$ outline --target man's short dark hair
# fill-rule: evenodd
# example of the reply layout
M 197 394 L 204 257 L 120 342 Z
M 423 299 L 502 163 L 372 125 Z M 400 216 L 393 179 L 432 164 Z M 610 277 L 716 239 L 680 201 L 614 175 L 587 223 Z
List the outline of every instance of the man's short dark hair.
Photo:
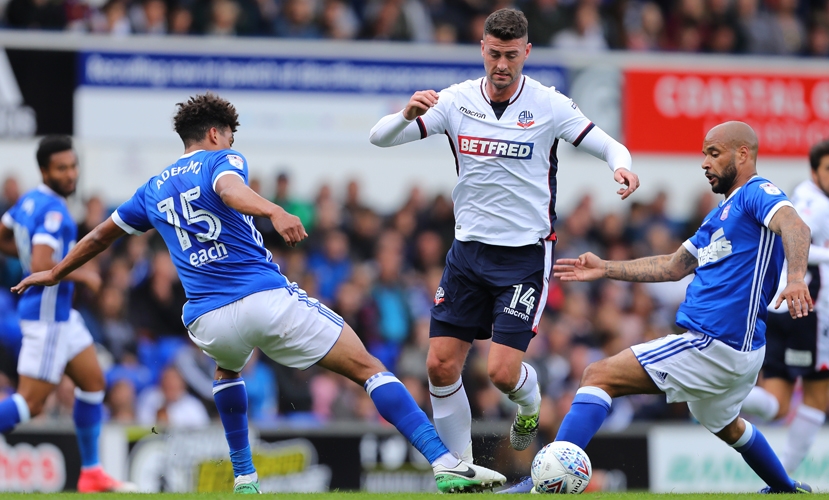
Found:
M 829 155 L 829 139 L 826 139 L 812 146 L 810 150 L 809 157 L 810 165 L 813 171 L 817 171 L 823 157 Z
M 234 133 L 239 125 L 237 112 L 232 104 L 216 95 L 211 93 L 206 93 L 192 97 L 185 103 L 177 103 L 178 111 L 174 118 L 174 128 L 184 143 L 185 147 L 204 139 L 208 131 L 213 128 L 220 130 L 228 128 Z
M 496 11 L 487 17 L 484 27 L 484 36 L 490 35 L 501 40 L 507 41 L 526 37 L 528 32 L 528 22 L 523 12 L 515 9 L 505 8 Z
M 40 169 L 46 169 L 49 165 L 51 158 L 53 154 L 73 149 L 72 139 L 70 137 L 62 135 L 50 135 L 45 137 L 40 142 L 36 154 L 36 159 Z

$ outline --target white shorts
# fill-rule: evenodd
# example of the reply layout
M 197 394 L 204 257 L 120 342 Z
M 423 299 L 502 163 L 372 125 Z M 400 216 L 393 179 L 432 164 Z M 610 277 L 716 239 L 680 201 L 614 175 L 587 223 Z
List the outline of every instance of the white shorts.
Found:
M 75 310 L 71 310 L 67 321 L 59 322 L 52 322 L 25 320 L 19 321 L 23 337 L 18 363 L 18 371 L 20 375 L 55 384 L 59 383 L 65 370 L 66 364 L 89 346 L 93 344 L 93 340 L 80 314 Z
M 637 359 L 659 388 L 666 393 L 668 403 L 687 402 L 692 415 L 708 429 L 716 434 L 738 416 L 743 401 L 755 384 L 764 359 L 765 346 L 757 350 L 746 352 L 736 350 L 726 344 L 706 335 L 693 332 L 687 332 L 680 335 L 669 335 L 644 344 L 640 344 L 630 347 Z
M 232 303 L 204 314 L 187 326 L 192 341 L 215 361 L 220 368 L 236 372 L 240 372 L 250 358 L 253 349 L 258 347 L 264 354 L 284 366 L 305 369 L 316 363 L 328 353 L 339 338 L 345 323 L 342 318 L 315 299 L 311 298 L 294 283 L 288 287 L 258 292 Z

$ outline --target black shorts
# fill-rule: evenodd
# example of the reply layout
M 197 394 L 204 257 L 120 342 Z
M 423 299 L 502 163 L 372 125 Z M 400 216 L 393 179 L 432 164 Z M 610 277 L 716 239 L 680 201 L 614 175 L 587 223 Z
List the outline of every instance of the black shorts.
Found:
M 536 244 L 520 247 L 505 247 L 455 240 L 447 256 L 445 269 L 435 296 L 430 333 L 430 337 L 450 336 L 471 342 L 476 339 L 487 339 L 492 337 L 494 342 L 525 351 L 536 332 L 547 297 L 555 241 L 540 241 Z
M 818 366 L 818 356 L 821 346 L 829 342 L 829 331 L 825 331 L 819 336 L 817 311 L 803 318 L 793 319 L 788 312 L 782 313 L 775 313 L 769 312 L 767 320 L 766 341 L 766 350 L 763 368 L 763 374 L 765 378 L 781 378 L 794 383 L 798 377 L 808 380 L 819 380 L 829 378 L 829 365 Z M 780 308 L 785 309 L 785 302 Z

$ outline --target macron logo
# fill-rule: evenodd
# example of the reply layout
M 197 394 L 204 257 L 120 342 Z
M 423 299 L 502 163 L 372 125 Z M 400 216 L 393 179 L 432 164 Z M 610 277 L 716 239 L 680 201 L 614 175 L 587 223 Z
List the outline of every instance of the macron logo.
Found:
M 491 139 L 466 136 L 458 136 L 459 149 L 460 153 L 469 155 L 482 156 L 511 158 L 527 160 L 532 158 L 533 148 L 533 143 L 526 143 L 510 141 L 502 141 Z

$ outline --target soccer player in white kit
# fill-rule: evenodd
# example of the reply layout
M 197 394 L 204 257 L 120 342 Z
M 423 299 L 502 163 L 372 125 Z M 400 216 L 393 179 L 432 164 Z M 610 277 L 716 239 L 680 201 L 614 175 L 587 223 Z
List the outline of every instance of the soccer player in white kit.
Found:
M 83 268 L 69 275 L 67 281 L 56 286 L 31 288 L 22 296 L 18 305 L 23 336 L 18 365 L 19 383 L 16 392 L 0 403 L 0 432 L 5 432 L 41 413 L 46 400 L 65 374 L 76 384 L 73 416 L 81 461 L 81 470 L 77 488 L 79 492 L 134 491 L 134 485 L 117 481 L 105 472 L 99 461 L 98 450 L 105 385 L 104 376 L 98 363 L 92 337 L 78 312 L 72 309 L 72 298 L 75 282 L 83 284 L 96 293 L 101 281 L 97 273 Z M 0 251 L 18 257 L 25 274 L 50 269 L 75 245 L 77 227 L 67 208 L 66 197 L 75 192 L 78 175 L 77 157 L 69 136 L 45 136 L 40 142 L 36 155 L 43 182 L 35 189 L 27 193 L 3 215 L 0 227 Z
M 803 319 L 793 320 L 783 312 L 769 307 L 766 356 L 764 364 L 762 385 L 754 388 L 743 403 L 743 411 L 770 420 L 788 415 L 790 403 L 798 377 L 802 383 L 803 399 L 789 425 L 787 440 L 780 459 L 788 473 L 794 473 L 806 456 L 826 418 L 826 409 L 829 404 L 829 139 L 812 146 L 809 157 L 812 178 L 797 185 L 792 196 L 792 203 L 811 230 L 812 241 L 809 252 L 808 285 L 815 304 L 815 314 Z M 785 280 L 785 270 L 781 280 Z
M 481 47 L 486 76 L 448 87 L 438 93 L 432 90 L 416 92 L 402 111 L 382 118 L 371 130 L 370 142 L 385 148 L 445 133 L 454 154 L 458 179 L 453 195 L 456 222 L 455 239 L 447 257 L 445 270 L 434 299 L 427 366 L 435 427 L 450 451 L 471 462 L 471 410 L 460 375 L 473 340 L 493 338 L 488 357 L 488 373 L 493 384 L 519 406 L 510 433 L 511 446 L 519 451 L 529 447 L 537 433 L 541 397 L 534 367 L 523 362 L 523 355 L 536 332 L 546 301 L 555 239 L 557 146 L 561 139 L 609 163 L 616 181 L 627 186 L 619 190 L 623 200 L 639 187 L 638 177 L 630 171 L 632 161 L 628 150 L 593 124 L 569 98 L 521 73 L 532 47 L 527 41 L 527 20 L 521 11 L 501 8 L 486 19 Z
M 776 307 L 785 301 L 793 318 L 807 317 L 813 306 L 805 278 L 811 233 L 790 202 L 776 186 L 756 174 L 757 138 L 753 130 L 743 122 L 727 122 L 710 129 L 703 143 L 703 168 L 713 190 L 726 198 L 710 212 L 698 230 L 673 254 L 626 261 L 605 261 L 588 252 L 575 259 L 558 259 L 553 273 L 563 281 L 589 281 L 605 278 L 636 282 L 676 281 L 693 272 L 695 276 L 675 317 L 677 325 L 689 331 L 681 335 L 670 335 L 629 349 L 588 366 L 572 404 L 560 427 L 555 441 L 569 441 L 584 448 L 604 421 L 614 397 L 665 392 L 668 402 L 686 402 L 693 416 L 705 427 L 736 450 L 767 485 L 763 493 L 811 493 L 810 486 L 791 479 L 760 431 L 738 416 L 743 401 L 754 385 L 765 355 L 766 308 L 777 289 L 785 256 L 788 262 L 787 284 L 775 303 Z
M 35 285 L 52 286 L 127 233 L 136 234 L 155 228 L 165 241 L 188 297 L 182 316 L 192 341 L 217 362 L 213 395 L 225 431 L 235 478 L 234 493 L 253 494 L 261 493 L 248 439 L 247 393 L 240 373 L 256 348 L 282 365 L 304 369 L 316 364 L 362 384 L 383 418 L 395 426 L 432 465 L 438 489 L 442 492 L 476 491 L 504 484 L 503 474 L 458 459 L 444 446 L 431 423 L 400 381 L 366 350 L 355 333 L 341 317 L 288 281 L 263 245 L 262 236 L 255 227 L 253 216 L 267 217 L 290 247 L 307 237 L 299 218 L 263 198 L 248 187 L 248 163 L 242 154 L 231 149 L 239 118 L 233 105 L 209 92 L 179 104 L 173 124 L 184 144 L 184 154 L 142 186 L 105 221 L 88 234 L 52 269 L 31 275 L 12 290 L 22 292 Z

